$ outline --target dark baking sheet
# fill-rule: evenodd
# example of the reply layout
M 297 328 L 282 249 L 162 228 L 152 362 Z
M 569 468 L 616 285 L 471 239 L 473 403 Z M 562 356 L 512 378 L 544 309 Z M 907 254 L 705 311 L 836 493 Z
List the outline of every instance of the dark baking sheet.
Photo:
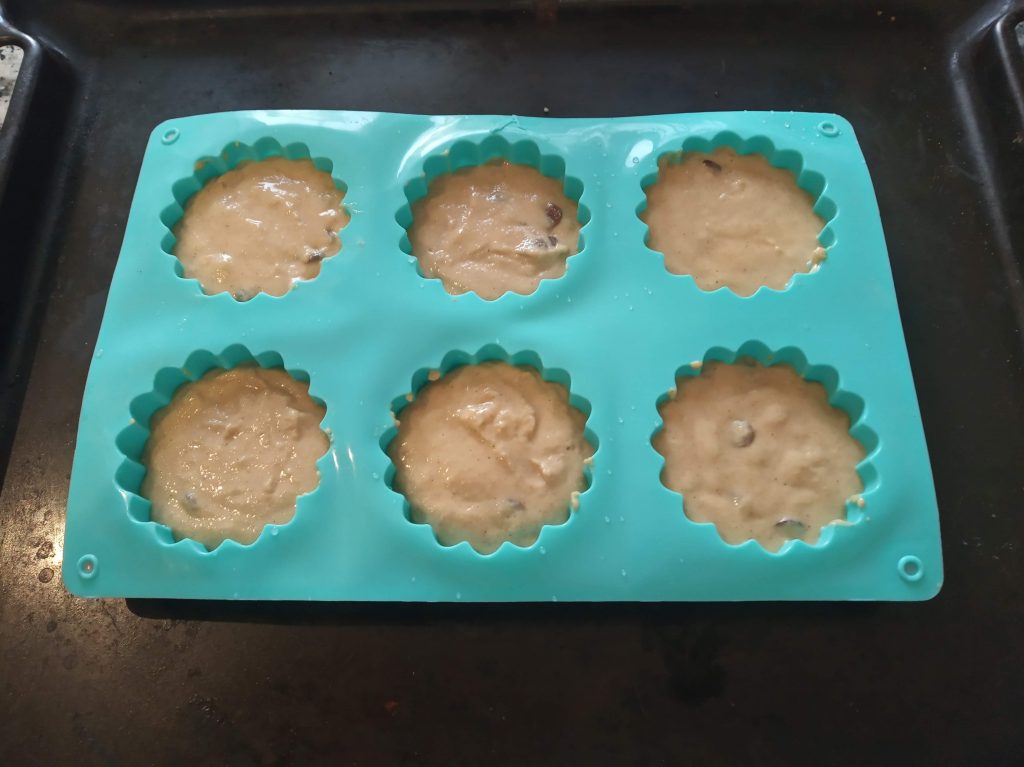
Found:
M 0 364 L 0 472 L 6 463 L 0 502 L 0 755 L 10 764 L 530 764 L 1018 764 L 1024 762 L 1024 671 L 1019 648 L 1024 646 L 1024 294 L 1020 278 L 1024 249 L 1024 63 L 1012 33 L 1024 4 L 926 0 L 896 3 L 712 0 L 670 6 L 602 3 L 493 4 L 399 3 L 264 5 L 233 3 L 20 0 L 3 6 L 10 24 L 34 40 L 0 145 Z M 615 115 L 750 108 L 836 111 L 853 121 L 874 178 L 935 475 L 945 548 L 946 582 L 940 597 L 926 604 L 813 604 L 445 606 L 180 603 L 73 599 L 59 583 L 64 511 L 80 398 L 146 137 L 154 124 L 174 115 L 269 106 L 444 113 Z

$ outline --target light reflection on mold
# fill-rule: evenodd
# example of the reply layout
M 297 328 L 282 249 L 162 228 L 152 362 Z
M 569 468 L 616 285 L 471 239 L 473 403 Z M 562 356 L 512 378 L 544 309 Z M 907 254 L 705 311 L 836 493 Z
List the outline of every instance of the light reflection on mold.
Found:
M 626 167 L 631 167 L 637 164 L 654 150 L 654 143 L 648 139 L 643 139 L 635 144 L 631 149 L 625 160 Z

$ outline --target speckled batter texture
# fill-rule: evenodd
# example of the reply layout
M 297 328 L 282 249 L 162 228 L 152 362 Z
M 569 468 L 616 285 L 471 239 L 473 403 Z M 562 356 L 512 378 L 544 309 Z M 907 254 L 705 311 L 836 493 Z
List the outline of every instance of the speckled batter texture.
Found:
M 545 381 L 535 369 L 495 361 L 457 368 L 438 380 L 428 383 L 399 415 L 399 430 L 387 449 L 396 468 L 394 488 L 405 495 L 411 507 L 413 521 L 429 523 L 444 546 L 467 540 L 479 553 L 491 553 L 506 541 L 525 547 L 535 542 L 543 525 L 566 522 L 580 492 L 587 487 L 583 468 L 595 450 L 584 436 L 585 415 L 570 404 L 568 390 L 560 384 Z
M 184 215 L 174 230 L 176 241 L 174 252 L 184 267 L 184 276 L 197 279 L 207 294 L 227 292 L 242 302 L 262 292 L 278 297 L 288 292 L 297 281 L 318 277 L 323 260 L 338 253 L 341 247 L 339 232 L 350 220 L 342 205 L 343 196 L 328 173 L 318 170 L 311 161 L 276 157 L 242 165 L 209 181 L 186 205 Z
M 315 463 L 327 450 L 330 443 L 319 425 L 326 411 L 308 396 L 308 384 L 299 382 L 282 370 L 245 366 L 230 370 L 214 369 L 195 382 L 181 386 L 168 406 L 155 413 L 142 460 L 147 469 L 141 491 L 152 502 L 152 519 L 171 528 L 177 538 L 191 538 L 212 549 L 228 538 L 246 544 L 255 541 L 267 524 L 285 524 L 295 515 L 297 496 L 312 491 L 320 482 Z
M 845 412 L 829 404 L 824 386 L 804 380 L 788 365 L 763 366 L 749 359 L 733 364 L 707 362 L 698 376 L 679 378 L 677 394 L 659 407 L 665 426 L 653 437 L 654 448 L 666 459 L 661 481 L 669 488 L 682 494 L 685 514 L 694 521 L 714 523 L 723 540 L 736 545 L 752 538 L 773 552 L 793 537 L 814 544 L 823 525 L 845 518 L 846 501 L 864 489 L 855 466 L 866 456 L 863 446 L 849 434 L 850 422 Z
M 577 252 L 580 226 L 577 205 L 564 195 L 560 181 L 545 176 L 534 168 L 498 160 L 479 166 L 461 169 L 433 180 L 427 195 L 413 204 L 413 222 L 408 234 L 423 275 L 440 278 L 448 293 L 459 294 L 471 291 L 492 301 L 509 291 L 520 294 L 534 293 L 541 280 L 560 277 L 566 273 L 567 258 Z
M 732 149 L 722 148 L 709 155 L 695 152 L 661 158 L 657 181 L 647 189 L 647 205 L 640 217 L 649 225 L 648 247 L 663 254 L 667 270 L 675 274 L 691 275 L 701 289 L 711 291 L 725 286 L 742 297 L 752 295 L 761 285 L 782 290 L 796 273 L 814 271 L 827 256 L 817 239 L 825 224 L 813 211 L 814 199 L 798 186 L 793 173 L 771 166 L 762 155 L 737 155 Z

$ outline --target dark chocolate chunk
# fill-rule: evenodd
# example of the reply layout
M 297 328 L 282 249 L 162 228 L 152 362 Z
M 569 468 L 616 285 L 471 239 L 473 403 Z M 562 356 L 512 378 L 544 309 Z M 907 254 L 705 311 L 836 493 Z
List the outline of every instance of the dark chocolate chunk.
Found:
M 562 209 L 557 205 L 553 203 L 548 203 L 546 207 L 546 214 L 550 222 L 552 228 L 558 225 L 562 219 L 563 215 Z
M 721 165 L 713 160 L 707 159 L 703 159 L 702 162 L 705 166 L 714 173 L 720 173 L 723 169 Z
M 557 246 L 558 242 L 558 238 L 557 237 L 553 235 L 549 235 L 548 237 L 548 241 L 551 247 L 553 247 Z
M 748 447 L 755 439 L 756 433 L 752 425 L 747 420 L 733 420 L 730 425 L 730 436 L 732 444 L 738 448 Z

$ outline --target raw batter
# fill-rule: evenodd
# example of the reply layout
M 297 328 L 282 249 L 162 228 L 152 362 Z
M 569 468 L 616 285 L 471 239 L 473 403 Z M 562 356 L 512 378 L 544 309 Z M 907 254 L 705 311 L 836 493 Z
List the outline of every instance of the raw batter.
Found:
M 698 376 L 679 378 L 677 395 L 659 407 L 665 426 L 653 439 L 654 448 L 666 458 L 661 480 L 667 487 L 682 494 L 685 514 L 694 521 L 714 523 L 725 542 L 737 544 L 752 538 L 769 550 L 778 550 L 787 539 L 798 538 L 814 544 L 823 526 L 845 517 L 845 502 L 864 488 L 855 468 L 865 455 L 862 445 L 849 435 L 849 416 L 828 403 L 824 386 L 801 379 L 792 367 L 785 365 L 766 367 L 747 359 L 735 364 L 707 362 Z
M 564 195 L 560 181 L 545 176 L 533 167 L 498 160 L 438 177 L 431 184 L 428 194 L 413 204 L 413 222 L 409 232 L 413 253 L 418 258 L 423 275 L 440 278 L 448 293 L 457 294 L 473 291 L 486 300 L 496 299 L 508 291 L 526 295 L 535 292 L 541 280 L 560 277 L 565 274 L 567 258 L 577 252 L 579 233 L 576 204 Z
M 336 254 L 342 248 L 338 232 L 350 220 L 342 205 L 343 193 L 336 188 L 330 174 L 317 169 L 310 160 L 292 160 L 276 157 L 242 165 L 210 181 L 188 201 L 183 218 L 175 227 L 175 254 L 183 264 L 185 276 L 197 279 L 207 294 L 230 292 L 238 301 L 246 301 L 261 291 L 278 297 L 287 293 L 296 281 L 314 279 L 320 272 L 322 260 Z
M 246 366 L 230 370 L 214 369 L 196 382 L 184 385 L 175 394 L 170 404 L 154 415 L 143 458 L 147 473 L 142 484 L 142 495 L 152 501 L 152 519 L 171 528 L 176 538 L 191 538 L 213 549 L 229 538 L 244 544 L 253 542 L 267 524 L 284 524 L 294 517 L 297 496 L 314 490 L 320 479 L 314 462 L 327 451 L 330 442 L 319 426 L 326 410 L 308 396 L 308 384 L 297 381 L 282 370 Z
M 793 173 L 773 167 L 760 155 L 739 156 L 730 148 L 721 148 L 710 155 L 698 153 L 670 156 L 659 161 L 658 179 L 647 191 L 647 206 L 640 216 L 649 225 L 649 248 L 664 254 L 666 269 L 675 274 L 692 275 L 700 288 L 710 291 L 725 286 L 741 296 L 751 296 L 761 285 L 782 290 L 795 273 L 815 271 L 827 254 L 817 239 L 825 223 L 813 212 L 814 199 L 797 185 Z
M 584 464 L 595 451 L 584 436 L 585 415 L 571 405 L 566 387 L 544 380 L 534 368 L 497 362 L 463 366 L 426 385 L 400 414 L 399 432 L 387 449 L 396 468 L 394 488 L 405 495 L 411 507 L 413 521 L 429 523 L 444 546 L 467 540 L 479 553 L 493 553 L 505 540 L 524 547 L 535 543 L 543 525 L 564 523 L 575 506 L 578 493 L 585 489 Z

